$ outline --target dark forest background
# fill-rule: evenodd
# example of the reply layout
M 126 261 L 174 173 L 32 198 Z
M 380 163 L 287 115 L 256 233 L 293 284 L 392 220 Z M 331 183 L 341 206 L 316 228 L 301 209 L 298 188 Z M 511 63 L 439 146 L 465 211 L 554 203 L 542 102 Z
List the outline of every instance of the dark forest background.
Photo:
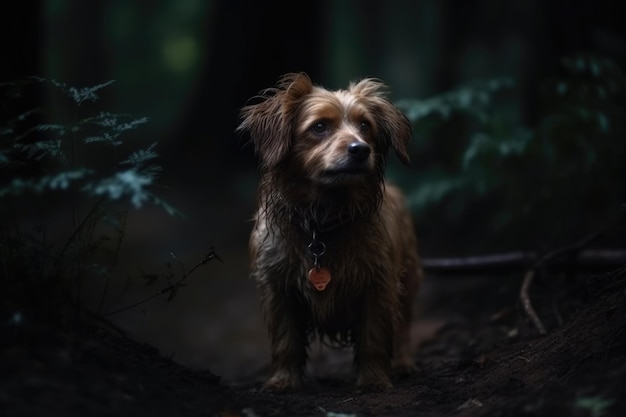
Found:
M 247 279 L 246 247 L 258 176 L 253 148 L 235 134 L 239 109 L 259 90 L 272 86 L 284 72 L 306 71 L 316 83 L 332 89 L 344 87 L 349 81 L 372 75 L 388 83 L 392 98 L 414 123 L 415 139 L 411 147 L 412 166 L 405 168 L 392 157 L 388 175 L 406 190 L 413 211 L 424 257 L 464 256 L 511 251 L 550 251 L 601 230 L 600 248 L 623 249 L 625 241 L 623 219 L 626 201 L 626 38 L 618 1 L 467 0 L 258 2 L 245 0 L 109 1 L 53 0 L 15 2 L 2 18 L 1 83 L 8 83 L 33 75 L 80 88 L 116 81 L 99 92 L 99 101 L 80 107 L 85 112 L 109 111 L 149 118 L 132 136 L 131 148 L 154 146 L 163 169 L 153 192 L 185 215 L 175 217 L 150 203 L 129 213 L 113 286 L 109 311 L 127 302 L 141 298 L 145 287 L 128 285 L 127 276 L 165 267 L 173 253 L 189 267 L 200 261 L 212 244 L 225 263 L 205 266 L 172 303 L 157 301 L 112 317 L 120 326 L 188 364 L 218 368 L 259 354 L 251 340 L 265 333 L 257 319 L 240 317 L 241 305 L 255 305 L 254 284 Z M 44 123 L 75 116 L 77 106 L 60 96 L 44 92 L 35 96 L 45 112 Z M 27 221 L 62 225 L 69 215 L 47 201 Z M 95 278 L 85 286 L 83 300 L 98 305 L 104 282 Z M 242 348 L 226 360 L 214 341 L 229 340 Z M 97 149 L 84 158 L 96 160 L 102 156 Z M 55 232 L 63 240 L 68 233 L 60 225 Z M 11 109 L 11 101 L 4 96 L 3 110 Z M 228 330 L 216 323 L 230 322 Z

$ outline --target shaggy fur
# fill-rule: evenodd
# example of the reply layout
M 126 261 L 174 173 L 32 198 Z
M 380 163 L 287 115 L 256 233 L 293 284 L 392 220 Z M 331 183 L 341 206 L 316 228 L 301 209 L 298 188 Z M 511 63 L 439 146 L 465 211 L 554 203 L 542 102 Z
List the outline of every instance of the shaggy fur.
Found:
M 249 132 L 259 157 L 262 174 L 255 224 L 250 241 L 251 267 L 260 292 L 262 307 L 269 331 L 272 356 L 271 375 L 264 388 L 273 391 L 291 391 L 301 387 L 309 342 L 315 336 L 340 345 L 353 344 L 358 387 L 381 389 L 389 387 L 392 364 L 407 369 L 413 366 L 409 329 L 412 303 L 422 276 L 412 221 L 401 193 L 396 187 L 385 183 L 383 176 L 388 149 L 393 148 L 402 162 L 408 163 L 407 145 L 412 136 L 411 125 L 401 112 L 386 99 L 385 86 L 377 80 L 367 79 L 349 85 L 346 90 L 330 91 L 313 85 L 306 73 L 286 74 L 274 88 L 262 91 L 257 103 L 242 108 L 242 122 L 237 130 Z M 332 278 L 324 290 L 318 290 L 309 280 L 310 270 L 327 270 Z

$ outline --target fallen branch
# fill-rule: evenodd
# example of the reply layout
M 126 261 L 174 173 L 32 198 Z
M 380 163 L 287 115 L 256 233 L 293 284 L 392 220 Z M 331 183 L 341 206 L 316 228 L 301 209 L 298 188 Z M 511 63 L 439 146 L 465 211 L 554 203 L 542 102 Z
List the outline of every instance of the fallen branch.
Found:
M 541 255 L 536 252 L 513 252 L 456 258 L 426 258 L 422 260 L 423 269 L 427 272 L 438 274 L 438 276 L 455 275 L 470 275 L 521 271 L 525 271 L 519 297 L 524 311 L 540 334 L 546 334 L 546 329 L 532 306 L 528 293 L 534 279 L 539 271 L 572 270 L 592 270 L 597 271 L 617 268 L 626 265 L 626 249 L 585 249 L 600 236 L 600 232 L 590 235 L 578 242 Z
M 422 262 L 425 271 L 442 275 L 451 274 L 499 273 L 505 271 L 526 270 L 542 256 L 535 252 L 521 252 L 521 251 L 486 255 L 452 258 L 425 258 Z M 565 259 L 554 257 L 543 261 L 545 268 L 552 270 L 564 270 L 573 268 L 598 270 L 613 269 L 626 264 L 626 250 L 614 249 L 599 249 L 591 250 L 587 249 L 574 253 L 569 253 L 572 257 Z

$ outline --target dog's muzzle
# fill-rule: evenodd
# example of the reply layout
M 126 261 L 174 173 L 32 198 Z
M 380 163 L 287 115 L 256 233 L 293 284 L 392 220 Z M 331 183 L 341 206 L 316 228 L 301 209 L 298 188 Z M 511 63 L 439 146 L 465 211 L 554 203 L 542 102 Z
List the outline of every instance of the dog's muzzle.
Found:
M 369 160 L 371 153 L 371 147 L 366 143 L 358 141 L 353 141 L 347 147 L 345 153 L 342 158 L 335 163 L 333 167 L 325 170 L 322 174 L 322 181 L 335 184 L 346 183 L 350 183 L 354 181 L 359 181 L 364 175 L 371 171 L 371 164 Z

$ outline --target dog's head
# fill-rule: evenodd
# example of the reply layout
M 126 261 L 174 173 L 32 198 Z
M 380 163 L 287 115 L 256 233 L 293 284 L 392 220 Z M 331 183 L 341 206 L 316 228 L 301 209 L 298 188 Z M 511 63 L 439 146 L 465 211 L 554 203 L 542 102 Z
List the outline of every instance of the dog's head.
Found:
M 294 167 L 314 185 L 335 185 L 350 184 L 371 178 L 371 174 L 382 175 L 389 147 L 393 147 L 401 161 L 407 165 L 409 159 L 407 147 L 412 134 L 411 122 L 386 98 L 386 86 L 378 80 L 368 78 L 350 84 L 346 90 L 329 91 L 313 84 L 304 72 L 284 75 L 275 88 L 264 90 L 259 97 L 262 101 L 244 107 L 241 113 L 242 121 L 237 130 L 249 132 L 264 171 L 271 171 L 276 168 L 292 171 Z

